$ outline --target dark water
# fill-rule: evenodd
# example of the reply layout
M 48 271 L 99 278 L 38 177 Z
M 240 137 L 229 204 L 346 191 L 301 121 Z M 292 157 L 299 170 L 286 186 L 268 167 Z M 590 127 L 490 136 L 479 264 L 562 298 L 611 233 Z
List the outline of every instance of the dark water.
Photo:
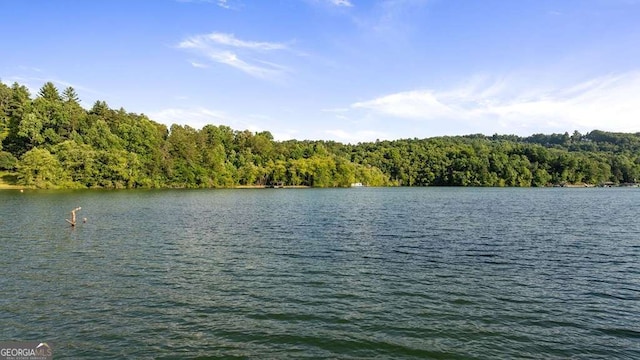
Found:
M 0 340 L 42 340 L 54 344 L 55 359 L 283 358 L 470 359 L 517 358 L 553 359 L 640 358 L 640 189 L 551 189 L 365 188 L 320 190 L 258 190 L 75 192 L 0 192 Z M 83 206 L 78 216 L 89 220 L 72 230 L 64 220 L 74 206 Z

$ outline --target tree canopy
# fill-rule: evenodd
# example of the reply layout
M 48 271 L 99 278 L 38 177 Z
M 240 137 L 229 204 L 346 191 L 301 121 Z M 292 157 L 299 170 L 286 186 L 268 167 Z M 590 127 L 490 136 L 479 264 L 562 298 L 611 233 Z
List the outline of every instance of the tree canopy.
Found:
M 68 86 L 61 94 L 52 82 L 46 82 L 33 99 L 25 86 L 15 83 L 10 86 L 0 83 L 0 170 L 15 171 L 20 185 L 42 188 L 101 188 L 224 187 L 280 184 L 284 185 L 322 187 L 343 187 L 358 182 L 371 186 L 544 186 L 560 184 L 636 183 L 640 177 L 640 133 L 613 133 L 595 130 L 583 135 L 578 132 L 524 137 L 512 135 L 476 135 L 368 142 L 352 145 L 329 141 L 275 141 L 271 133 L 234 130 L 226 126 L 205 125 L 201 130 L 175 124 L 167 128 L 144 115 L 111 108 L 103 101 L 96 101 L 90 109 L 83 108 L 74 89 Z

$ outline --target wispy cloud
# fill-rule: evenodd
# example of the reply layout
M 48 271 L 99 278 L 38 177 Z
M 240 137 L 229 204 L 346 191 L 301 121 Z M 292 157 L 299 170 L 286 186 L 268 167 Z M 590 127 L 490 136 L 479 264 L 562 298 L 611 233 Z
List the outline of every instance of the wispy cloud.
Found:
M 353 4 L 348 0 L 326 0 L 331 4 L 340 7 L 353 7 Z
M 214 32 L 214 33 L 193 36 L 186 39 L 179 43 L 178 48 L 191 50 L 211 61 L 230 66 L 246 73 L 252 76 L 265 79 L 273 79 L 288 71 L 287 67 L 264 58 L 274 51 L 283 50 L 287 50 L 288 46 L 282 43 L 270 42 L 249 41 L 238 39 L 232 34 Z M 194 67 L 203 67 L 204 64 L 191 62 Z
M 192 66 L 198 68 L 208 68 L 209 66 L 205 64 L 199 62 L 193 61 L 189 61 Z
M 354 103 L 351 107 L 368 109 L 396 117 L 402 118 L 419 119 L 425 119 L 451 117 L 456 113 L 443 97 L 431 90 L 416 90 L 391 94 L 387 95 L 367 101 Z
M 244 116 L 239 116 L 222 111 L 199 106 L 200 107 L 179 107 L 162 109 L 148 114 L 151 120 L 170 126 L 174 124 L 181 125 L 187 125 L 194 128 L 199 129 L 207 125 L 224 125 L 229 126 L 235 129 L 246 129 L 255 132 L 267 130 L 258 123 L 262 122 L 256 119 L 256 115 Z
M 23 71 L 29 71 L 39 73 L 43 73 L 43 70 L 39 68 L 35 67 L 28 66 L 22 65 L 18 66 L 18 68 Z
M 221 7 L 227 9 L 231 8 L 227 0 L 218 0 L 217 4 Z
M 372 141 L 372 139 L 388 139 L 389 135 L 383 132 L 369 130 L 365 130 L 349 131 L 341 129 L 325 130 L 324 132 L 325 134 L 337 141 L 345 143 L 358 144 L 356 143 L 367 142 Z
M 228 116 L 223 112 L 209 109 L 202 107 L 198 107 L 196 108 L 169 108 L 149 113 L 149 118 L 155 121 L 169 126 L 173 124 L 184 125 L 188 125 L 195 128 L 201 128 L 206 125 L 213 124 L 221 124 L 228 120 Z
M 373 99 L 352 104 L 351 108 L 355 110 L 364 110 L 370 114 L 423 122 L 439 123 L 454 120 L 458 123 L 488 133 L 496 132 L 529 133 L 533 131 L 560 131 L 601 129 L 615 131 L 640 131 L 640 109 L 637 105 L 637 96 L 640 92 L 640 71 L 621 74 L 604 76 L 561 88 L 546 88 L 519 90 L 515 83 L 507 81 L 497 81 L 473 82 L 450 90 L 421 89 L 389 94 Z
M 186 3 L 204 3 L 215 4 L 220 7 L 226 9 L 237 9 L 241 6 L 240 5 L 239 1 L 235 0 L 176 0 L 177 2 Z
M 239 48 L 243 48 L 257 50 L 280 50 L 285 49 L 288 47 L 281 43 L 248 41 L 237 39 L 234 34 L 218 33 L 211 33 L 211 34 L 200 36 L 201 39 L 205 39 L 217 44 L 232 47 Z
M 375 3 L 370 12 L 354 18 L 355 23 L 366 32 L 376 36 L 389 37 L 391 41 L 396 41 L 411 31 L 415 25 L 415 21 L 410 21 L 410 18 L 434 0 L 382 0 Z
M 252 132 L 258 132 L 267 131 L 271 132 L 276 141 L 281 141 L 293 139 L 300 133 L 301 130 L 287 127 L 279 127 L 272 116 L 261 114 L 238 114 L 200 106 L 194 107 L 177 107 L 161 109 L 147 113 L 150 119 L 168 126 L 175 124 L 183 126 L 189 126 L 196 129 L 200 129 L 207 125 L 221 126 L 222 125 L 228 126 L 235 130 L 248 130 Z M 268 127 L 264 124 L 270 124 Z
M 349 111 L 351 109 L 347 108 L 327 108 L 325 109 L 321 109 L 322 112 L 331 113 L 336 113 L 336 114 L 340 113 L 344 113 Z
M 353 0 L 302 0 L 310 5 L 315 6 L 327 7 L 348 8 L 354 7 Z
M 47 82 L 51 82 L 57 86 L 61 90 L 68 87 L 72 87 L 78 92 L 82 94 L 90 94 L 100 96 L 104 96 L 104 93 L 82 85 L 58 79 L 54 77 L 46 77 L 42 70 L 35 68 L 31 68 L 30 70 L 40 73 L 40 76 L 21 76 L 19 75 L 9 76 L 3 79 L 2 82 L 9 84 L 16 82 L 27 87 L 32 95 L 37 93 L 42 86 Z

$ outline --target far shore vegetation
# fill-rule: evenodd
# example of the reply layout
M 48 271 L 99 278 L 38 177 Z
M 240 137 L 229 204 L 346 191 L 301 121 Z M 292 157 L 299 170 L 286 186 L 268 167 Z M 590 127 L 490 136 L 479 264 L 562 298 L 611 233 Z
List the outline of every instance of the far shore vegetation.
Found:
M 275 141 L 269 132 L 238 131 L 226 126 L 208 125 L 199 130 L 187 126 L 158 124 L 143 114 L 130 113 L 123 109 L 112 109 L 103 101 L 98 101 L 88 110 L 81 106 L 75 90 L 69 86 L 61 92 L 50 82 L 45 83 L 36 95 L 32 96 L 26 87 L 17 83 L 8 86 L 0 82 L 0 189 L 41 188 L 110 188 L 172 188 L 347 187 L 359 182 L 367 186 L 489 186 L 500 187 L 583 186 L 635 184 L 640 180 L 640 133 L 613 133 L 596 130 L 587 133 L 537 134 L 526 137 L 511 135 L 473 135 L 346 144 L 332 141 Z

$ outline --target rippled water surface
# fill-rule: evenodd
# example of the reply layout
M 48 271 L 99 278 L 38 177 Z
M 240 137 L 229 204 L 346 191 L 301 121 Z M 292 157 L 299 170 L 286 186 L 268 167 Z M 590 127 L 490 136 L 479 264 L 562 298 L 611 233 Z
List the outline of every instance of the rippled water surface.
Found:
M 0 192 L 0 340 L 32 340 L 53 342 L 55 359 L 277 358 L 477 359 L 500 358 L 640 358 L 640 189 L 533 189 L 361 188 L 356 189 L 144 191 Z M 83 207 L 78 216 L 89 220 L 72 230 L 64 220 L 75 206 Z

